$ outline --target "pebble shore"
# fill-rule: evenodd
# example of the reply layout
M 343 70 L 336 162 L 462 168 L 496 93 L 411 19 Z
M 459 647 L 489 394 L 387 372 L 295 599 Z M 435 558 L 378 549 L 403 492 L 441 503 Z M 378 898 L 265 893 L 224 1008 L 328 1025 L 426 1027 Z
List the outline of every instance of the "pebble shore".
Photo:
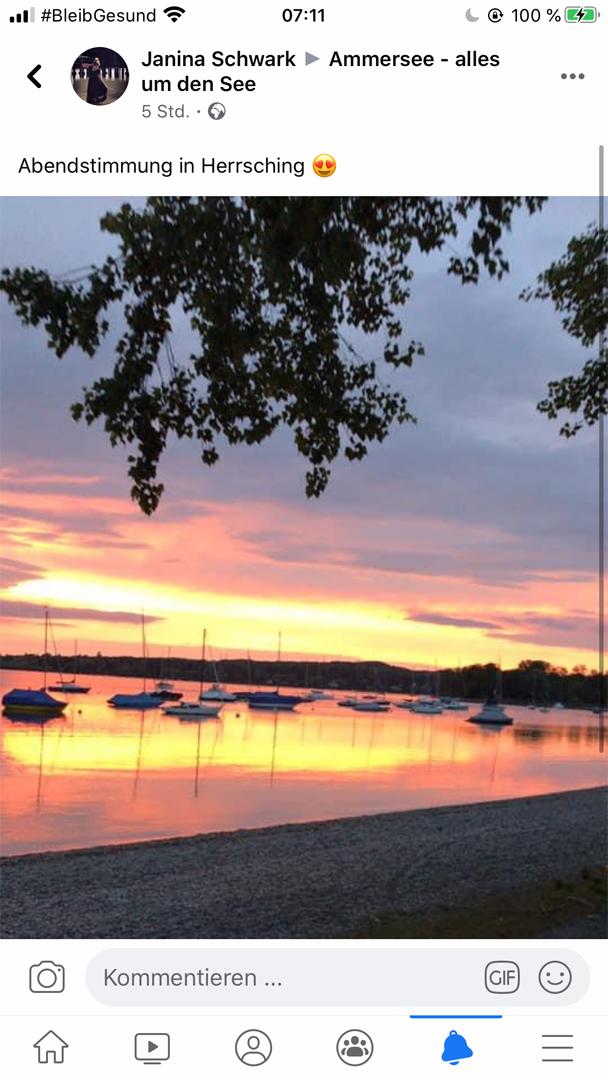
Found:
M 351 935 L 370 918 L 391 911 L 428 911 L 443 905 L 460 906 L 578 873 L 584 868 L 607 864 L 607 787 L 515 799 L 173 839 L 5 858 L 1 863 L 0 936 L 14 938 L 327 938 Z

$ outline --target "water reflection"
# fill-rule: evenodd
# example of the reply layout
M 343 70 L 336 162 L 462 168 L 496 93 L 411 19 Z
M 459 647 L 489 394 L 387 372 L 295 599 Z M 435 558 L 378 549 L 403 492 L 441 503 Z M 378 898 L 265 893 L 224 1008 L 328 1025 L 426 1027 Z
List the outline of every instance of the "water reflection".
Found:
M 478 801 L 593 786 L 604 782 L 603 764 L 597 749 L 597 728 L 588 714 L 570 711 L 531 717 L 528 709 L 510 709 L 516 723 L 505 730 L 466 723 L 466 713 L 426 715 L 397 710 L 387 713 L 350 713 L 329 700 L 309 703 L 295 712 L 252 713 L 243 702 L 226 705 L 218 719 L 182 720 L 151 711 L 110 710 L 105 699 L 118 689 L 130 693 L 129 680 L 96 677 L 86 701 L 72 702 L 62 717 L 4 714 L 0 724 L 3 775 L 2 830 L 4 853 L 47 850 L 404 809 Z M 28 686 L 31 676 L 12 672 L 3 673 L 2 686 Z

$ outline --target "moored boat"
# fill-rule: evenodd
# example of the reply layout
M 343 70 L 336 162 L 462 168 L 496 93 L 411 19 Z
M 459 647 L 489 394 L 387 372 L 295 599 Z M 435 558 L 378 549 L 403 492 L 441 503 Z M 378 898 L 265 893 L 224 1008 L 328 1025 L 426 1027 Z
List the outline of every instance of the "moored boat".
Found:
M 362 712 L 387 713 L 390 708 L 390 703 L 386 701 L 371 701 L 359 701 L 353 706 L 352 706 L 355 711 Z
M 48 644 L 50 617 L 48 608 L 45 608 L 44 623 L 44 648 L 43 687 L 38 690 L 16 688 L 6 693 L 2 699 L 2 705 L 8 710 L 14 712 L 59 715 L 67 706 L 67 702 L 60 701 L 52 697 L 47 691 L 47 670 Z
M 211 685 L 211 687 L 200 694 L 199 699 L 201 701 L 209 701 L 232 702 L 236 701 L 236 696 L 232 693 L 226 690 L 226 687 L 217 682 L 216 682 Z
M 248 701 L 249 708 L 263 710 L 287 710 L 291 711 L 305 700 L 302 696 L 285 694 L 278 692 L 269 692 L 262 691 L 252 693 Z
M 66 708 L 67 702 L 60 701 L 54 698 L 45 690 L 13 689 L 5 694 L 2 699 L 2 705 L 8 710 L 15 712 L 28 712 L 40 714 L 58 714 Z
M 215 704 L 216 699 L 210 698 L 211 703 L 207 703 L 205 699 L 207 695 L 204 691 L 204 680 L 206 641 L 207 632 L 204 628 L 202 639 L 200 669 L 200 682 L 198 699 L 194 701 L 183 701 L 163 708 L 163 715 L 174 716 L 184 719 L 200 720 L 207 718 L 216 718 L 219 714 L 224 702 L 221 697 Z M 231 696 L 229 700 L 235 700 Z
M 469 711 L 470 706 L 464 703 L 459 699 L 454 699 L 447 697 L 441 697 L 440 702 L 444 709 L 451 711 Z
M 115 708 L 126 708 L 139 709 L 158 708 L 162 704 L 162 700 L 158 695 L 145 692 L 131 694 L 115 694 L 109 699 L 107 699 L 107 703 Z
M 161 681 L 156 682 L 153 694 L 163 701 L 172 701 L 177 702 L 181 700 L 183 696 L 182 692 L 174 691 L 172 683 L 168 683 L 161 680 Z
M 142 656 L 144 669 L 142 690 L 138 693 L 120 694 L 122 693 L 115 694 L 109 699 L 107 699 L 107 703 L 115 708 L 127 708 L 141 710 L 159 707 L 162 702 L 162 698 L 158 694 L 146 692 L 146 668 L 147 654 L 145 632 L 145 617 L 142 610 L 141 622 Z
M 444 710 L 443 706 L 439 701 L 429 700 L 421 700 L 412 706 L 412 712 L 424 715 L 435 715 L 442 714 Z
M 162 711 L 165 716 L 174 716 L 184 719 L 190 719 L 197 720 L 207 718 L 214 718 L 218 716 L 222 707 L 222 702 L 216 705 L 204 704 L 201 702 L 179 702 L 179 703 L 167 706 Z
M 467 722 L 471 723 L 490 724 L 502 726 L 507 726 L 513 724 L 513 719 L 505 714 L 505 708 L 492 696 L 487 700 L 479 713 L 473 716 L 467 718 Z
M 48 690 L 55 692 L 59 692 L 71 694 L 86 694 L 90 691 L 90 687 L 76 683 L 75 679 L 70 680 L 60 681 L 55 685 L 49 686 Z
M 78 671 L 78 655 L 77 642 L 75 639 L 74 644 L 74 660 L 73 675 L 71 679 L 65 679 L 60 671 L 57 685 L 49 686 L 48 689 L 54 692 L 59 692 L 71 694 L 85 694 L 89 692 L 90 687 L 77 683 L 76 678 Z

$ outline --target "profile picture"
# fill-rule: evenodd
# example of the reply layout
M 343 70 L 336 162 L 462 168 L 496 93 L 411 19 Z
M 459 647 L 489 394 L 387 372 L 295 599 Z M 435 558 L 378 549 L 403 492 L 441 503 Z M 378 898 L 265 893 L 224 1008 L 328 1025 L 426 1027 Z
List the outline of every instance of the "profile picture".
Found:
M 129 74 L 126 62 L 120 54 L 112 49 L 98 47 L 89 49 L 78 56 L 72 64 L 71 77 L 73 89 L 80 98 L 89 105 L 102 106 L 114 103 L 124 94 L 129 82 Z

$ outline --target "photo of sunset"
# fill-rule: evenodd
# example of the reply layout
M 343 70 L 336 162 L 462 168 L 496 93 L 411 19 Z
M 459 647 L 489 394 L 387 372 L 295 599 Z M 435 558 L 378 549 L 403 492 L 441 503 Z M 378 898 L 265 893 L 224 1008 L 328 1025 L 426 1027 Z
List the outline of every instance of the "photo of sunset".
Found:
M 571 379 L 597 354 L 587 302 L 586 336 L 576 330 L 576 264 L 597 241 L 597 199 L 125 199 L 87 197 L 2 199 L 2 580 L 3 936 L 193 937 L 476 936 L 470 924 L 473 901 L 481 936 L 534 936 L 572 921 L 572 936 L 601 936 L 605 903 L 605 763 L 599 750 L 605 688 L 598 648 L 598 429 L 607 392 L 589 377 L 575 408 Z M 508 910 L 524 897 L 551 912 L 556 881 L 566 876 L 590 909 L 587 932 L 557 897 L 555 924 L 509 925 Z M 423 872 L 420 853 L 466 833 L 471 840 L 457 881 L 444 848 Z M 59 897 L 47 917 L 22 902 L 37 883 Z M 111 872 L 124 897 L 91 909 L 91 897 Z M 178 915 L 173 912 L 162 879 L 184 874 Z M 152 901 L 137 889 L 153 862 L 162 878 Z M 485 917 L 494 897 L 504 898 L 503 933 Z M 257 915 L 243 912 L 244 893 L 258 895 Z M 276 914 L 260 914 L 271 892 Z M 325 867 L 330 847 L 336 875 Z

